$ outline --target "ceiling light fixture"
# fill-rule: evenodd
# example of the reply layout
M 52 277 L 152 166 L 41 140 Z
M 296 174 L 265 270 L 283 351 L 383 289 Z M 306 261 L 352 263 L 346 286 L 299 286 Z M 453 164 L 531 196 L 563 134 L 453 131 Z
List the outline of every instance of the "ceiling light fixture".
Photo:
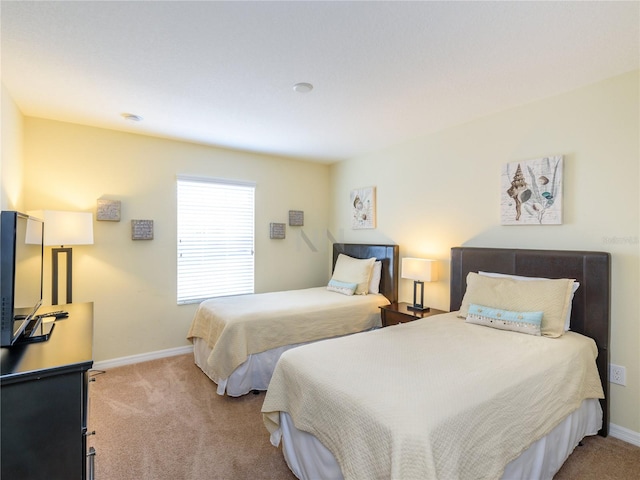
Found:
M 293 85 L 293 90 L 299 93 L 307 93 L 311 92 L 314 88 L 312 84 L 308 83 L 295 83 L 297 84 Z
M 130 113 L 122 113 L 121 115 L 125 120 L 135 122 L 139 122 L 143 120 L 143 117 Z

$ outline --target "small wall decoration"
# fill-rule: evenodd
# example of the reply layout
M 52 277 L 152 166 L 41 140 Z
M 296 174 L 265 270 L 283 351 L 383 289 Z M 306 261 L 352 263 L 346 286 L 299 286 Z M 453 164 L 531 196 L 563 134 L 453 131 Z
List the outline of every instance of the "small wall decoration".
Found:
M 270 223 L 270 238 L 273 239 L 284 239 L 285 237 L 285 231 L 286 225 L 283 223 Z
M 303 226 L 304 224 L 304 211 L 290 210 L 289 213 L 289 225 L 292 226 Z
M 509 163 L 503 166 L 501 180 L 501 225 L 553 225 L 562 224 L 563 168 L 563 156 L 551 156 L 528 161 Z
M 112 221 L 119 222 L 121 215 L 121 201 L 115 200 L 97 199 L 97 212 L 96 219 L 99 221 Z
M 152 240 L 154 235 L 154 231 L 153 220 L 131 220 L 131 236 L 132 240 Z
M 364 188 L 356 189 L 352 191 L 350 197 L 352 213 L 352 229 L 367 229 L 376 228 L 376 191 L 375 187 L 366 187 Z

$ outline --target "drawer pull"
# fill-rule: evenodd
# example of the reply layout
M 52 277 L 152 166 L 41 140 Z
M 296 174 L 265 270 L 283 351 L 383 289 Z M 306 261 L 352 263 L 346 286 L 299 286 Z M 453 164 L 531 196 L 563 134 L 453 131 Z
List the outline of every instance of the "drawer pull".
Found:
M 90 447 L 89 451 L 86 456 L 89 458 L 89 466 L 88 464 L 89 469 L 87 477 L 88 480 L 94 480 L 95 478 L 95 458 L 96 452 L 94 447 Z

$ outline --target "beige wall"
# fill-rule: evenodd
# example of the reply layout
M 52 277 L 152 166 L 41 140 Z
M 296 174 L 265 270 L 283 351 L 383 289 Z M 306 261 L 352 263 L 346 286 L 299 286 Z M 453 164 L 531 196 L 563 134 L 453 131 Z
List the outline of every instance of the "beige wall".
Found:
M 233 151 L 28 117 L 24 120 L 25 206 L 27 210 L 47 209 L 95 212 L 97 199 L 103 198 L 122 201 L 121 222 L 94 221 L 95 245 L 74 247 L 74 302 L 93 301 L 95 311 L 94 360 L 101 361 L 188 345 L 185 337 L 196 305 L 176 306 L 176 175 L 183 174 L 256 181 L 256 292 L 322 285 L 328 280 L 330 243 L 325 234 L 328 222 L 329 166 Z M 305 227 L 286 227 L 286 240 L 269 240 L 269 222 L 288 223 L 288 210 L 304 210 Z M 154 219 L 154 239 L 149 241 L 131 241 L 130 236 L 130 219 Z M 50 302 L 50 248 L 45 254 L 45 303 Z M 318 251 L 314 252 L 301 237 L 303 231 Z
M 400 245 L 401 256 L 416 256 L 440 259 L 441 275 L 439 283 L 426 285 L 425 302 L 435 307 L 448 310 L 449 249 L 456 245 L 609 251 L 612 255 L 611 362 L 626 367 L 627 387 L 611 385 L 611 422 L 640 433 L 640 293 L 639 154 L 639 75 L 635 72 L 569 93 L 517 108 L 332 166 L 333 211 L 331 229 L 353 242 L 392 242 Z M 500 226 L 499 196 L 501 167 L 504 163 L 556 154 L 564 155 L 564 223 L 559 226 Z M 349 190 L 367 186 L 377 186 L 378 224 L 376 230 L 350 230 Z M 401 280 L 400 300 L 412 301 L 411 281 Z
M 0 187 L 0 205 L 2 210 L 17 210 L 22 208 L 23 170 L 23 155 L 22 151 L 23 133 L 23 116 L 5 88 L 4 84 L 0 84 L 1 88 L 1 134 Z

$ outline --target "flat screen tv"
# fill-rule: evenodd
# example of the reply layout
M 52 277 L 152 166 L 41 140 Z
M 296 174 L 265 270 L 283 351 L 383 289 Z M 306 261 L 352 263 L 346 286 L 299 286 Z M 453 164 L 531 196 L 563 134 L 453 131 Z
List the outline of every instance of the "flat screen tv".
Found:
M 15 211 L 2 211 L 0 225 L 0 289 L 1 313 L 0 346 L 7 347 L 19 342 L 22 338 L 31 334 L 38 325 L 40 319 L 35 315 L 42 303 L 43 281 L 43 239 L 44 221 Z

